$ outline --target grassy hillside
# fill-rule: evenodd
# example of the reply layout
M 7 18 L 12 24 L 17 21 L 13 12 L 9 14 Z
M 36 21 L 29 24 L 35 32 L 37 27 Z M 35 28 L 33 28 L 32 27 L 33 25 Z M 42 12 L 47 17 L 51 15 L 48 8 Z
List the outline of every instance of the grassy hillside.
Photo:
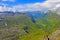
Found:
M 30 16 L 27 14 L 21 14 L 13 16 L 7 16 L 3 17 L 2 16 L 3 20 L 0 20 L 0 31 L 1 29 L 0 34 L 0 40 L 44 40 L 44 37 L 48 35 L 48 36 L 57 29 L 60 25 L 60 20 L 59 15 L 58 15 L 54 13 L 50 13 L 45 17 L 44 15 L 44 18 L 42 14 L 42 17 L 40 14 L 40 18 L 37 14 L 37 16 L 38 18 L 34 18 L 36 15 L 34 16 Z M 32 19 L 33 19 L 33 20 L 32 21 Z

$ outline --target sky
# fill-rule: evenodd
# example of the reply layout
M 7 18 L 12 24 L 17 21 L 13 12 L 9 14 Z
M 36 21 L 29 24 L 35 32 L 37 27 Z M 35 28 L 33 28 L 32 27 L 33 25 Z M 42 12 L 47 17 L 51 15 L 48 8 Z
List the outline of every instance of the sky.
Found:
M 54 10 L 60 7 L 60 0 L 0 0 L 0 11 L 17 11 L 15 10 L 20 11 L 22 12 L 23 11 L 41 11 Z
M 36 2 L 44 2 L 45 0 L 0 0 L 0 4 L 2 6 L 2 4 L 3 4 L 9 7 L 11 7 L 15 5 L 32 4 L 32 3 L 36 3 Z M 3 3 L 1 4 L 1 3 Z M 6 4 L 7 4 L 7 5 Z

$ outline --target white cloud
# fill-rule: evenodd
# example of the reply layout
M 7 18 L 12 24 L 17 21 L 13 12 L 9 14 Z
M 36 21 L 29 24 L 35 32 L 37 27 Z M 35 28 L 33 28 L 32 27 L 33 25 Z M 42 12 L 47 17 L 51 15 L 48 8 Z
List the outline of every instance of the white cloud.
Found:
M 5 10 L 9 9 L 7 10 L 12 11 L 10 10 L 14 11 L 18 10 L 19 11 L 43 11 L 52 10 L 56 10 L 59 6 L 60 8 L 60 0 L 48 0 L 42 3 L 37 2 L 37 3 L 28 4 L 16 5 L 11 8 L 5 6 L 6 7 L 5 8 L 6 8 L 8 8 L 3 10 Z M 9 1 L 14 2 L 16 0 L 2 0 L 5 1 Z M 0 7 L 3 9 L 4 7 Z
M 60 2 L 60 0 L 48 0 L 46 1 L 53 2 Z
M 48 0 L 42 3 L 38 3 L 30 4 L 18 5 L 14 6 L 13 8 L 19 9 L 23 11 L 38 11 L 43 10 L 41 11 L 53 10 L 58 9 L 56 8 L 60 7 L 60 0 Z
M 30 4 L 18 5 L 13 6 L 13 8 L 14 8 L 20 11 L 40 11 L 44 9 L 45 11 L 46 7 L 43 6 L 42 3 L 32 3 L 34 4 Z

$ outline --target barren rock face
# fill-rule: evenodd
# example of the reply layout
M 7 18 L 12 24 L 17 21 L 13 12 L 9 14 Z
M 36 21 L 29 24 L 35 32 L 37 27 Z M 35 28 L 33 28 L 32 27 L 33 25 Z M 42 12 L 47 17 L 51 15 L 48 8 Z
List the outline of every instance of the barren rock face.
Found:
M 49 35 L 45 35 L 43 38 L 43 40 L 60 40 L 60 27 L 59 27 L 53 32 L 51 32 L 53 33 Z
M 21 32 L 22 34 L 22 30 L 17 27 L 13 27 L 9 28 L 1 28 L 0 31 L 0 40 L 18 40 L 20 37 Z
M 60 40 L 60 29 L 58 29 L 55 31 L 49 36 L 50 40 Z

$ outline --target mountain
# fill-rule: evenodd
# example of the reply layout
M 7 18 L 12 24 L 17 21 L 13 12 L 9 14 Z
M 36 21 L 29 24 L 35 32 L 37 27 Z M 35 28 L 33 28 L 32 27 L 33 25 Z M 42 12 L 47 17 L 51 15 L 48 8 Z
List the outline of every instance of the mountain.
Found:
M 1 14 L 0 14 L 0 30 L 1 30 L 1 33 L 0 33 L 0 40 L 43 40 L 47 38 L 48 39 L 48 37 L 47 36 L 50 36 L 58 28 L 60 27 L 60 15 L 58 15 L 57 13 L 54 12 L 50 12 L 50 11 L 49 12 L 33 11 L 32 12 L 11 12 L 11 11 L 0 12 Z M 46 37 L 46 38 L 45 38 Z

